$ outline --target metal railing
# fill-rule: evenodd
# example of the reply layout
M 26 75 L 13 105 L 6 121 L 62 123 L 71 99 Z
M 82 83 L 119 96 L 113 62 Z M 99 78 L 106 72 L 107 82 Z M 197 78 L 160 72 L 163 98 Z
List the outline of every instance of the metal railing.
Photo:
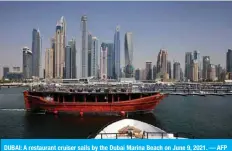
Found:
M 162 139 L 167 138 L 176 138 L 174 139 L 183 138 L 194 138 L 193 136 L 187 133 L 180 132 L 173 134 L 173 137 L 170 137 L 170 134 L 165 132 L 145 132 L 145 131 L 141 134 L 143 135 L 136 134 L 131 132 L 119 133 L 100 133 L 96 136 L 99 136 L 99 134 L 101 139 L 109 138 L 109 137 L 103 137 L 109 135 L 113 135 L 113 137 L 110 137 L 111 138 L 117 139 L 121 137 L 121 138 L 140 139 L 147 139 L 158 138 Z M 183 135 L 183 137 L 178 137 L 181 135 Z

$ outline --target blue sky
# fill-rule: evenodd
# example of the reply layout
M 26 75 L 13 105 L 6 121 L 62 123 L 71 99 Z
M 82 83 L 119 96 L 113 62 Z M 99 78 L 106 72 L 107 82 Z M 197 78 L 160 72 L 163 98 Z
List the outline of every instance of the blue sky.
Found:
M 172 61 L 175 60 L 180 62 L 183 69 L 184 65 L 184 53 L 188 51 L 199 50 L 202 56 L 207 55 L 211 56 L 212 63 L 225 65 L 225 57 L 227 49 L 232 47 L 232 2 L 0 2 L 0 17 L 1 21 L 0 26 L 0 76 L 2 73 L 2 66 L 22 66 L 22 53 L 21 48 L 24 46 L 31 48 L 32 29 L 38 27 L 43 37 L 43 54 L 46 48 L 50 47 L 50 43 L 49 39 L 54 35 L 57 20 L 63 15 L 67 22 L 67 41 L 73 37 L 77 38 L 78 60 L 80 55 L 80 20 L 82 15 L 86 14 L 88 17 L 88 28 L 91 33 L 102 41 L 113 41 L 113 36 L 116 25 L 120 25 L 121 29 L 121 66 L 124 66 L 124 36 L 125 32 L 133 32 L 134 54 L 134 67 L 145 68 L 145 61 L 150 61 L 156 63 L 158 53 L 161 48 L 168 49 L 168 59 Z M 44 67 L 44 58 L 42 63 Z

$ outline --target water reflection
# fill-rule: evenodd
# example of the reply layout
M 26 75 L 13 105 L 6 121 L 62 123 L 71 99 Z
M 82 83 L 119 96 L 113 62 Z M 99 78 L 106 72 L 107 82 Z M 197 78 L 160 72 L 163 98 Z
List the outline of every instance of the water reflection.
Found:
M 89 115 L 82 118 L 76 115 L 69 115 L 65 114 L 59 115 L 53 115 L 37 114 L 27 113 L 25 114 L 24 123 L 24 130 L 23 137 L 26 138 L 86 138 L 90 136 L 91 135 L 93 136 L 103 128 L 109 124 L 121 119 L 123 119 L 123 117 L 117 116 L 91 116 Z M 150 113 L 142 115 L 130 115 L 128 118 L 136 119 L 159 127 L 161 126 L 157 119 L 155 118 L 154 114 Z

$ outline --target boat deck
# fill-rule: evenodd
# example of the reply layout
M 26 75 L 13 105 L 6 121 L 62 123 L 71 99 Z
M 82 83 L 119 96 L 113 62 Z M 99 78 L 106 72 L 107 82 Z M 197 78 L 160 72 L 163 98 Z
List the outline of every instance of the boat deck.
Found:
M 100 131 L 95 137 L 95 139 L 181 139 L 192 138 L 191 135 L 187 135 L 183 133 L 176 133 L 176 135 L 175 135 L 172 133 L 168 133 L 161 129 L 150 124 L 140 121 L 132 119 L 122 119 L 107 126 Z
M 84 94 L 107 94 L 105 93 L 114 94 L 129 94 L 127 93 L 134 94 L 142 94 L 140 93 L 147 94 L 157 94 L 161 92 L 157 91 L 147 91 L 135 92 L 131 91 L 133 92 L 116 92 L 112 91 L 108 92 L 94 92 L 96 91 L 92 92 L 89 92 L 85 91 L 79 92 L 63 91 L 29 91 L 29 93 L 40 93 L 47 94 L 51 93 L 56 94 L 73 94 L 77 93 Z
M 124 133 L 101 133 L 96 136 L 95 139 L 186 139 L 186 138 L 174 136 L 175 135 L 171 133 L 161 132 L 143 132 L 143 134 Z

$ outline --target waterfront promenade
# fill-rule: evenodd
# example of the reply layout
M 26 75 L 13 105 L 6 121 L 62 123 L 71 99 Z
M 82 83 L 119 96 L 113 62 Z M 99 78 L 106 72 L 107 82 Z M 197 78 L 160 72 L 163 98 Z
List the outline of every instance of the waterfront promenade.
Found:
M 20 87 L 26 85 L 23 83 L 0 83 L 0 87 Z
M 157 91 L 163 92 L 169 94 L 199 94 L 206 94 L 204 95 L 211 94 L 223 94 L 221 93 L 227 94 L 231 94 L 232 92 L 232 86 L 231 84 L 221 83 L 174 83 L 172 84 L 145 84 L 143 88 L 140 88 L 144 91 L 150 91 L 148 90 Z

